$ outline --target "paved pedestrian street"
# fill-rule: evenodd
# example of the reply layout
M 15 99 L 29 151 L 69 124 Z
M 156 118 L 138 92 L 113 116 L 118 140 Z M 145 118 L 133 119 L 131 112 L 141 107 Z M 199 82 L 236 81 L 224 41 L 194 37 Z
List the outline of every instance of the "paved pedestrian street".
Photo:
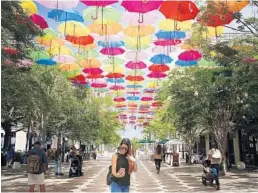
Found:
M 155 168 L 154 163 L 150 161 L 138 161 L 138 172 L 132 175 L 130 192 L 208 192 L 216 192 L 215 188 L 212 186 L 205 187 L 201 182 L 202 169 L 201 165 L 190 165 L 192 166 L 182 165 L 179 167 L 171 167 L 166 165 L 162 165 L 160 174 L 157 174 Z M 96 160 L 85 161 L 83 166 L 84 176 L 79 178 L 68 178 L 68 164 L 63 167 L 64 176 L 60 177 L 56 177 L 54 174 L 54 170 L 53 165 L 46 177 L 46 188 L 48 192 L 110 192 L 109 188 L 106 184 L 106 177 L 110 163 L 110 158 L 102 157 Z M 258 172 L 256 171 L 249 172 L 245 171 L 237 171 L 228 173 L 228 175 L 221 178 L 221 191 L 232 192 L 258 192 Z M 2 192 L 24 192 L 28 190 L 27 182 L 26 171 L 22 171 L 2 170 L 2 178 L 1 182 Z

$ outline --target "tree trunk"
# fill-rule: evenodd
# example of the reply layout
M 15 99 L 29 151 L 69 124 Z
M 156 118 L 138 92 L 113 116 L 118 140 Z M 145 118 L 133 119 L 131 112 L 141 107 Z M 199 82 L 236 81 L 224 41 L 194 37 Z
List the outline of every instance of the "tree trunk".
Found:
M 11 130 L 12 126 L 10 122 L 9 121 L 5 121 L 1 124 L 5 132 L 4 139 L 3 149 L 6 150 L 7 150 L 7 149 L 11 144 Z

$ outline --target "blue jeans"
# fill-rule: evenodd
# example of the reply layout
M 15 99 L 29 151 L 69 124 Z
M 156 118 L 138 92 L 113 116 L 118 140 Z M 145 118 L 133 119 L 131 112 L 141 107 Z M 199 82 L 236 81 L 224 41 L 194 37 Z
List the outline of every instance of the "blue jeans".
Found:
M 129 186 L 121 186 L 118 184 L 114 182 L 112 182 L 111 185 L 111 192 L 129 192 Z
M 56 174 L 61 174 L 61 161 L 59 160 L 60 161 L 55 161 Z
M 216 182 L 216 185 L 220 185 L 219 178 L 220 165 L 218 164 L 213 164 L 211 165 L 213 176 Z

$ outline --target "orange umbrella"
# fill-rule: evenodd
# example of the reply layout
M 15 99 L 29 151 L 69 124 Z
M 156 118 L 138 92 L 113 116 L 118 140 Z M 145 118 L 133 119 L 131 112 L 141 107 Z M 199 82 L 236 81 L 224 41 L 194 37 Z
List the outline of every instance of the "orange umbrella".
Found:
M 210 1 L 209 3 L 214 10 L 214 6 L 215 7 L 217 8 L 216 12 L 239 12 L 245 7 L 250 4 L 250 1 L 248 0 L 222 0 L 212 0 L 214 1 Z

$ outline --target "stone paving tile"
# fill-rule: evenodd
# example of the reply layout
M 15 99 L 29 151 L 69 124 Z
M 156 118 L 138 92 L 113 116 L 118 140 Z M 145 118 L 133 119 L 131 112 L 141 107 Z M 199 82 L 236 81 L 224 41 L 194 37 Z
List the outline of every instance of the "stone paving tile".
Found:
M 130 191 L 133 192 L 205 192 L 214 192 L 216 191 L 214 187 L 209 185 L 205 187 L 201 182 L 202 167 L 199 165 L 191 165 L 193 166 L 182 165 L 179 167 L 174 167 L 163 165 L 162 166 L 160 174 L 157 174 L 155 169 L 154 162 L 148 161 L 138 161 L 138 172 L 133 174 L 132 173 Z M 83 166 L 84 176 L 77 178 L 68 178 L 68 165 L 64 166 L 63 170 L 66 175 L 59 177 L 54 176 L 54 170 L 52 169 L 45 179 L 47 191 L 56 192 L 110 192 L 110 188 L 106 184 L 106 177 L 110 163 L 110 158 L 101 158 L 98 160 L 85 161 Z M 221 178 L 221 186 L 222 190 L 248 192 L 254 191 L 258 192 L 258 172 L 251 172 L 230 172 L 228 175 Z M 24 192 L 28 190 L 26 172 L 22 171 L 12 173 L 12 171 L 4 171 L 2 174 L 2 182 L 1 186 L 3 192 Z

